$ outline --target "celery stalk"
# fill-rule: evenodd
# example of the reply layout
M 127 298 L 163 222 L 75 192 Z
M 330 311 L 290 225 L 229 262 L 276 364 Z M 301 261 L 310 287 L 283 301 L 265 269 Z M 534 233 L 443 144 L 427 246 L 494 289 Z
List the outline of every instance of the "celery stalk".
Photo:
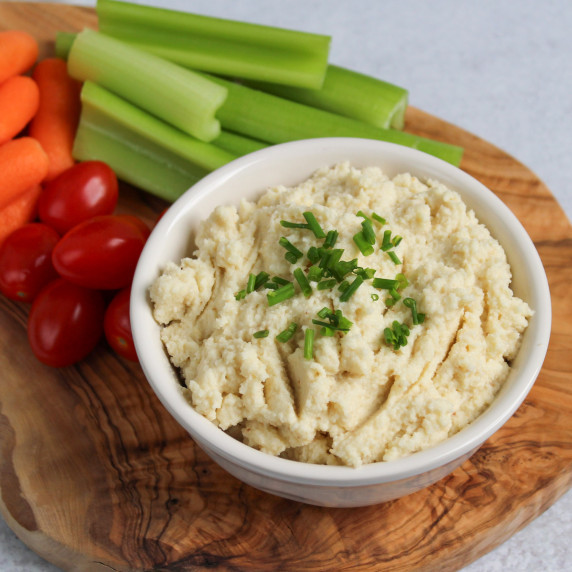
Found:
M 307 89 L 262 82 L 246 82 L 250 86 L 284 98 L 353 118 L 384 128 L 402 129 L 404 124 L 404 116 L 408 101 L 408 90 L 385 81 L 341 67 L 330 64 L 327 69 L 323 85 L 320 89 L 316 90 Z
M 267 143 L 259 141 L 234 133 L 222 130 L 219 136 L 211 143 L 237 156 L 242 156 L 269 146 Z
M 74 40 L 68 56 L 68 70 L 71 76 L 80 81 L 91 80 L 183 131 L 203 141 L 210 141 L 220 134 L 220 125 L 214 115 L 226 97 L 226 89 L 203 76 L 96 31 L 85 29 Z
M 206 170 L 211 171 L 235 159 L 238 156 L 214 145 L 194 138 L 153 116 L 91 81 L 86 81 L 82 87 L 81 96 L 82 104 L 86 104 L 94 108 L 120 125 Z
M 353 137 L 374 139 L 391 142 L 418 149 L 447 161 L 456 166 L 460 164 L 463 151 L 461 147 L 425 138 L 398 130 L 381 128 L 350 118 L 295 102 L 219 78 L 211 78 L 228 89 L 228 96 L 216 115 L 224 129 L 266 142 L 274 144 L 295 140 L 323 137 Z
M 198 180 L 208 173 L 205 170 L 196 166 L 177 155 L 145 139 L 115 122 L 96 108 L 84 102 L 73 148 L 73 156 L 77 161 L 99 160 L 108 164 L 115 172 L 120 179 L 170 202 L 175 200 Z
M 101 32 L 120 39 L 186 67 L 216 74 L 254 79 L 309 88 L 319 88 L 322 84 L 327 66 L 330 40 L 329 36 L 200 15 L 112 0 L 97 0 L 98 25 Z
M 56 57 L 67 60 L 71 46 L 77 34 L 76 33 L 64 32 L 60 31 L 56 33 L 55 46 L 55 53 Z

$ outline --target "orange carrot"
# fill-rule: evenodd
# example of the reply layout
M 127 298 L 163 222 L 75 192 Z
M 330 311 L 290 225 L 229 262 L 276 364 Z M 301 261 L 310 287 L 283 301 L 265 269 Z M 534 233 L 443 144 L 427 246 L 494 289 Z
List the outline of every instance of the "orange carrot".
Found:
M 31 35 L 23 31 L 16 30 L 0 31 L 0 83 L 1 83 L 13 76 L 22 74 L 30 69 L 37 60 L 39 51 L 38 44 L 35 38 Z
M 81 83 L 70 77 L 67 71 L 67 66 L 64 60 L 57 58 L 48 58 L 39 62 L 34 69 L 33 76 L 38 86 L 40 93 L 40 104 L 37 112 L 30 124 L 28 134 L 39 141 L 50 159 L 50 168 L 45 180 L 50 181 L 65 170 L 73 165 L 72 149 L 80 113 L 80 97 Z
M 34 116 L 38 110 L 40 97 L 38 87 L 35 81 L 30 77 L 18 75 L 10 78 L 0 85 L 0 145 L 15 137 L 30 121 Z
M 15 230 L 21 226 L 34 220 L 36 216 L 38 199 L 42 191 L 42 187 L 38 184 L 33 186 L 22 193 L 15 199 L 7 204 L 4 208 L 0 210 L 0 245 L 4 242 L 5 238 Z
M 20 137 L 9 141 L 0 146 L 0 209 L 31 187 L 42 182 L 47 174 L 49 166 L 49 159 L 39 143 L 31 137 Z

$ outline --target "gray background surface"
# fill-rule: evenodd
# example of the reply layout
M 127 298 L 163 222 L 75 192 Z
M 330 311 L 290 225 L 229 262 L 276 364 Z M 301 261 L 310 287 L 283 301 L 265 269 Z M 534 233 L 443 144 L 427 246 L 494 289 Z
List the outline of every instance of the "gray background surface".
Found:
M 409 90 L 412 105 L 472 132 L 504 150 L 526 165 L 543 180 L 572 220 L 572 192 L 570 184 L 570 165 L 572 161 L 572 3 L 567 0 L 481 0 L 477 2 L 466 0 L 354 0 L 345 2 L 328 0 L 283 0 L 276 2 L 261 0 L 166 0 L 140 0 L 144 3 L 332 35 L 330 61 L 401 85 Z M 549 572 L 572 571 L 572 491 L 568 493 L 532 523 L 498 548 L 464 568 L 464 572 L 515 572 L 534 570 Z M 25 547 L 0 518 L 0 572 L 51 572 L 57 570 Z M 72 1 L 67 3 L 93 6 L 95 2 L 87 0 Z

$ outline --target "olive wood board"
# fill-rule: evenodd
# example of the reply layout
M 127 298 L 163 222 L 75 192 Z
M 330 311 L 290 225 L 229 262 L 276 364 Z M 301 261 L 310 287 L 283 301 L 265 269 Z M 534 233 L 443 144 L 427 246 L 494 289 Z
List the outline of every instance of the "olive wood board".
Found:
M 212 462 L 174 421 L 153 394 L 138 364 L 119 358 L 102 342 L 91 356 L 74 366 L 54 370 L 36 361 L 25 337 L 28 307 L 0 297 L 0 511 L 8 524 L 29 548 L 65 570 L 91 571 L 196 570 L 386 570 L 458 570 L 500 544 L 552 505 L 572 484 L 572 302 L 569 295 L 572 278 L 572 226 L 545 185 L 525 166 L 486 141 L 418 109 L 407 110 L 406 131 L 465 146 L 462 168 L 494 191 L 516 214 L 536 244 L 548 274 L 553 306 L 552 336 L 545 363 L 534 387 L 515 415 L 457 470 L 434 485 L 398 500 L 359 509 L 336 509 L 311 506 L 269 495 L 241 483 Z M 0 3 L 0 29 L 25 29 L 39 40 L 42 56 L 52 54 L 55 33 L 96 26 L 95 12 L 89 8 L 51 4 Z M 151 225 L 167 203 L 123 184 L 119 210 L 138 214 Z

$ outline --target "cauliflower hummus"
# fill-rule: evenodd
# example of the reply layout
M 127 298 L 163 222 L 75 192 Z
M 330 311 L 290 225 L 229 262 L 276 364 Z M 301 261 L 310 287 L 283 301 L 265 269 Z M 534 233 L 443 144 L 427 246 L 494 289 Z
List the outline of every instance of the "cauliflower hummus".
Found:
M 195 238 L 196 250 L 178 264 L 168 263 L 150 289 L 154 317 L 161 326 L 161 336 L 172 363 L 179 371 L 187 400 L 197 411 L 232 436 L 263 452 L 303 462 L 354 466 L 399 458 L 435 445 L 468 425 L 490 405 L 506 378 L 532 310 L 511 291 L 511 271 L 502 247 L 454 191 L 433 180 L 423 181 L 407 173 L 390 179 L 378 168 L 357 169 L 345 162 L 320 169 L 299 186 L 269 188 L 257 202 L 242 201 L 239 207 L 221 205 L 200 225 Z

